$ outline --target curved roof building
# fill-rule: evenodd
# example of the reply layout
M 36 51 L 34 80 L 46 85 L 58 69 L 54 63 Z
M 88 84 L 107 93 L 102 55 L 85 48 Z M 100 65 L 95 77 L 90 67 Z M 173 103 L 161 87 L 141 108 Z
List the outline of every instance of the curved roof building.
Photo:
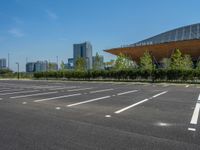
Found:
M 119 55 L 121 53 L 125 54 L 129 56 L 134 60 L 137 62 L 139 61 L 141 56 L 143 56 L 143 55 L 145 51 L 149 51 L 152 55 L 154 58 L 154 60 L 158 61 L 158 62 L 164 58 L 170 58 L 174 50 L 178 48 L 183 54 L 187 54 L 191 55 L 191 56 L 194 61 L 198 59 L 200 55 L 200 23 L 197 24 L 193 24 L 193 25 L 186 26 L 169 31 L 160 34 L 144 40 L 140 41 L 136 43 L 125 46 L 119 48 L 115 48 L 111 49 L 105 51 L 115 55 Z

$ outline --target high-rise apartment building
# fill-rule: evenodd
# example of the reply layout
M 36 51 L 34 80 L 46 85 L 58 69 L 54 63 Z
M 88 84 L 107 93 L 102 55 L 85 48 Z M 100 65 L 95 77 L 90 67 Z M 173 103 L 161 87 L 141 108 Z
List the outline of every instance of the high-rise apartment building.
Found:
M 35 66 L 35 62 L 28 62 L 26 65 L 26 72 L 30 73 L 33 72 L 34 72 Z
M 73 53 L 74 63 L 74 67 L 76 67 L 76 62 L 79 57 L 80 59 L 80 57 L 85 59 L 86 63 L 86 69 L 92 69 L 92 46 L 90 42 L 87 42 L 79 44 L 74 44 L 73 47 Z
M 7 68 L 6 64 L 6 60 L 7 59 L 4 58 L 0 59 L 0 69 L 6 69 Z

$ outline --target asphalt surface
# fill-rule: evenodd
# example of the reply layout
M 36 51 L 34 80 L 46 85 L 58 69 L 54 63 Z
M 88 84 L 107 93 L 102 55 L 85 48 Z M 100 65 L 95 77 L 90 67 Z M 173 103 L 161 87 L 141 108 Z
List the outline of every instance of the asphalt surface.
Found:
M 43 81 L 18 81 L 0 80 L 0 150 L 200 150 L 200 122 L 198 117 L 200 106 L 200 87 L 196 85 L 148 84 L 126 83 L 67 82 Z

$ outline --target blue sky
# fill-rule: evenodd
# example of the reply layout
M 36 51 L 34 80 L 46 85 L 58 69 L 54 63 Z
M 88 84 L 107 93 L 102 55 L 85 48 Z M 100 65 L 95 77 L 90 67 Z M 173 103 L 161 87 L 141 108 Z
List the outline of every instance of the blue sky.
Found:
M 10 65 L 13 70 L 16 70 L 16 66 L 15 62 L 20 62 L 21 71 L 24 71 L 25 67 L 26 57 L 28 58 L 28 61 L 45 60 L 56 61 L 56 56 L 58 56 L 60 61 L 62 60 L 67 61 L 67 58 L 72 57 L 73 53 L 73 44 L 88 41 L 92 42 L 93 48 L 93 53 L 99 52 L 100 54 L 104 55 L 107 61 L 115 57 L 102 51 L 106 49 L 134 43 L 159 33 L 175 28 L 200 22 L 200 0 L 168 0 L 164 1 L 158 0 L 78 0 L 0 0 L 0 58 L 6 57 L 9 52 L 11 60 Z

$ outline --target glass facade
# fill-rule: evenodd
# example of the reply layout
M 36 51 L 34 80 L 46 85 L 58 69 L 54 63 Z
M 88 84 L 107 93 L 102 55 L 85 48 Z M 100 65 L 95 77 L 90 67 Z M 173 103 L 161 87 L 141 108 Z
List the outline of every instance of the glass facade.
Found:
M 0 69 L 6 69 L 6 60 L 7 59 L 4 58 L 0 59 Z
M 76 67 L 75 64 L 76 66 L 76 62 L 79 57 L 84 58 L 86 62 L 86 68 L 88 69 L 92 69 L 92 46 L 90 42 L 87 42 L 79 44 L 74 44 L 73 47 L 73 53 L 74 67 Z
M 195 24 L 183 27 L 166 32 L 155 36 L 142 41 L 138 42 L 134 44 L 129 45 L 126 47 L 131 47 L 147 45 L 159 44 L 163 43 L 179 41 L 189 40 L 196 39 L 200 39 L 200 22 L 199 24 Z

